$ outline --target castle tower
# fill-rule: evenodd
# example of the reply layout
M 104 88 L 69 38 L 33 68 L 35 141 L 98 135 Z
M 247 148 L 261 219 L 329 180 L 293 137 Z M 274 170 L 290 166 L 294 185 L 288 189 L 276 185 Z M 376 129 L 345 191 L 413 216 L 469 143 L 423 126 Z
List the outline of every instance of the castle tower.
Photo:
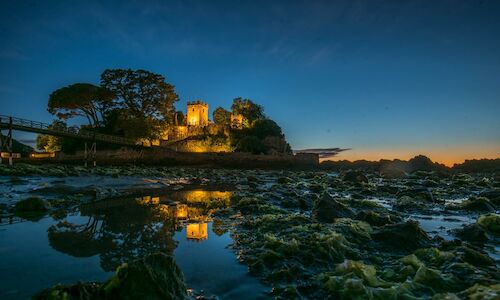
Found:
M 187 107 L 187 124 L 193 126 L 206 126 L 209 124 L 208 119 L 208 104 L 207 104 L 202 101 L 198 100 L 199 101 L 188 102 Z

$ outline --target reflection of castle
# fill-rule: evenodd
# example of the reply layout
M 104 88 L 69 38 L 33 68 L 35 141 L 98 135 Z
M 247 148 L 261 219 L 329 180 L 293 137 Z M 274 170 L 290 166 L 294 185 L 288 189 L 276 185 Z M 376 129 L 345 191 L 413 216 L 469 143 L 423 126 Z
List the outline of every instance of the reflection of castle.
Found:
M 228 207 L 232 193 L 231 191 L 185 190 L 173 192 L 167 196 L 144 196 L 135 198 L 135 202 L 140 205 L 150 207 L 152 211 L 156 211 L 158 216 L 165 222 L 171 222 L 174 231 L 185 226 L 186 232 L 186 239 L 190 240 L 199 241 L 208 239 L 208 224 L 211 220 L 210 215 L 210 207 Z
M 202 223 L 198 223 L 188 224 L 186 227 L 186 237 L 187 239 L 198 240 L 198 241 L 207 239 L 208 237 L 208 224 L 204 222 Z

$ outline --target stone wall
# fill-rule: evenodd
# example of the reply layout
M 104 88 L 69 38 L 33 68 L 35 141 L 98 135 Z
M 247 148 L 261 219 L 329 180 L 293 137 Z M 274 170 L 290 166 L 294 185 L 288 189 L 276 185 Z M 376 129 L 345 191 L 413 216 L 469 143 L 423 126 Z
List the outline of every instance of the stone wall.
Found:
M 137 150 L 128 149 L 97 151 L 97 165 L 114 165 L 127 164 L 162 165 L 166 166 L 173 165 L 194 165 L 203 166 L 226 167 L 251 168 L 314 168 L 319 166 L 319 156 L 315 154 L 279 155 L 255 155 L 248 153 L 197 153 L 177 152 L 161 148 Z M 84 158 L 83 153 L 78 153 L 74 155 L 68 155 L 61 153 L 49 161 L 65 163 L 81 163 Z

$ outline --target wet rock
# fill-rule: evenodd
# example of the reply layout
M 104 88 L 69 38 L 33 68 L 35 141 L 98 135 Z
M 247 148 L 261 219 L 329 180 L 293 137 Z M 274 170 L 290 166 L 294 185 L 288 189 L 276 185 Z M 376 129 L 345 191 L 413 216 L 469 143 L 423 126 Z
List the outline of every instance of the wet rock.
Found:
M 411 251 L 430 245 L 431 238 L 427 234 L 419 225 L 418 221 L 409 220 L 409 221 L 401 223 L 386 225 L 376 230 L 372 234 L 372 238 L 376 241 L 381 243 L 389 247 L 400 250 Z
M 81 299 L 87 300 L 94 299 L 102 299 L 106 300 L 117 299 L 148 299 L 152 300 L 161 299 L 187 299 L 187 291 L 182 273 L 172 257 L 162 253 L 157 253 L 121 266 L 116 271 L 114 275 L 104 284 L 94 283 L 80 283 L 73 285 L 57 285 L 49 289 L 43 291 L 34 296 L 34 299 L 48 299 L 52 300 Z
M 281 184 L 287 184 L 293 181 L 288 177 L 279 177 L 277 180 L 278 183 Z
M 492 204 L 496 205 L 500 205 L 500 189 L 493 189 L 495 190 L 490 190 L 484 191 L 479 194 L 480 197 L 484 197 L 488 199 Z
M 477 222 L 479 226 L 489 233 L 494 234 L 492 235 L 500 236 L 500 215 L 498 214 L 486 214 L 488 215 L 483 215 L 479 217 Z
M 37 197 L 30 197 L 20 201 L 15 204 L 14 210 L 14 214 L 20 217 L 33 220 L 42 217 L 48 211 L 49 207 L 47 202 Z
M 385 194 L 394 195 L 396 195 L 400 190 L 400 188 L 396 186 L 386 185 L 379 185 L 381 186 L 377 186 L 377 192 Z
M 419 187 L 415 188 L 409 189 L 401 191 L 396 195 L 400 198 L 400 197 L 407 196 L 413 198 L 413 199 L 428 202 L 435 202 L 435 200 L 431 192 L 427 188 L 423 187 Z
M 355 184 L 357 184 L 368 183 L 368 179 L 366 175 L 359 171 L 346 171 L 342 176 L 342 180 L 345 182 L 349 182 Z
M 325 192 L 326 187 L 324 185 L 317 183 L 309 185 L 309 190 L 310 190 L 315 193 L 319 193 L 318 194 L 323 192 L 324 190 Z
M 478 284 L 476 284 L 469 288 L 457 294 L 460 299 L 474 299 L 489 300 L 500 299 L 500 284 L 499 283 L 489 286 L 485 286 Z
M 384 168 L 380 170 L 380 174 L 383 178 L 390 179 L 402 179 L 407 177 L 408 175 L 403 169 L 395 168 Z
M 356 219 L 364 221 L 368 223 L 373 226 L 383 226 L 389 224 L 393 224 L 401 221 L 401 218 L 397 216 L 385 214 L 380 214 L 374 211 L 361 211 L 356 215 Z
M 105 299 L 100 290 L 101 286 L 100 283 L 80 283 L 72 285 L 60 285 L 60 284 L 48 289 L 46 289 L 33 296 L 33 299 L 38 300 L 70 300 L 77 299 L 82 300 L 101 299 Z
M 484 244 L 488 239 L 484 230 L 477 224 L 469 224 L 460 229 L 457 229 L 453 231 L 456 236 L 462 240 L 473 243 L 480 244 Z
M 463 257 L 463 260 L 468 263 L 475 266 L 494 266 L 496 262 L 485 253 L 473 249 L 469 247 L 465 247 L 461 247 L 458 251 L 462 253 Z
M 338 218 L 350 218 L 354 216 L 354 212 L 346 205 L 340 202 L 331 196 L 327 193 L 325 193 L 315 202 L 312 214 L 314 219 L 321 222 L 334 222 Z
M 407 196 L 403 196 L 399 198 L 398 198 L 393 205 L 395 209 L 404 211 L 409 210 L 417 209 L 421 209 L 425 207 L 425 203 L 416 200 L 411 197 Z
M 187 296 L 183 275 L 172 256 L 161 253 L 157 253 L 121 266 L 117 270 L 115 274 L 102 286 L 107 299 L 185 299 Z
M 495 208 L 492 204 L 487 198 L 483 197 L 470 197 L 470 198 L 463 202 L 460 206 L 460 208 L 471 211 L 486 212 L 494 212 Z

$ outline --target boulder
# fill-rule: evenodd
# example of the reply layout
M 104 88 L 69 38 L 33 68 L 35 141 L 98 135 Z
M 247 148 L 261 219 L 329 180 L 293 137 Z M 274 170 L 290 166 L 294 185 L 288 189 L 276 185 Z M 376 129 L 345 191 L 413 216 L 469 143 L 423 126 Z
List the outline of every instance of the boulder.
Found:
M 435 202 L 434 198 L 432 194 L 427 188 L 423 187 L 415 187 L 417 188 L 413 188 L 401 191 L 397 193 L 398 198 L 400 198 L 404 196 L 407 196 L 412 198 L 416 200 L 419 200 L 427 202 Z
M 393 224 L 401 221 L 401 218 L 397 216 L 386 214 L 380 214 L 374 211 L 369 210 L 371 211 L 362 211 L 357 214 L 356 217 L 357 220 L 361 220 L 366 222 L 373 226 L 383 226 L 389 224 Z
M 427 234 L 419 225 L 417 221 L 410 220 L 405 222 L 394 224 L 386 225 L 374 231 L 372 234 L 372 239 L 390 248 L 407 251 L 413 251 L 419 248 L 426 247 L 430 245 L 431 238 Z
M 172 299 L 188 299 L 187 292 L 182 273 L 176 264 L 172 256 L 161 253 L 157 253 L 121 266 L 120 266 L 109 280 L 103 284 L 91 282 L 92 283 L 80 283 L 72 285 L 57 285 L 51 288 L 44 290 L 33 296 L 33 299 L 48 299 L 53 300 L 80 299 L 84 300 L 99 299 L 105 300 L 120 299 L 145 299 L 149 300 Z
M 107 299 L 185 299 L 187 296 L 186 287 L 182 273 L 172 256 L 161 253 L 157 253 L 121 266 L 117 270 L 115 274 L 102 287 Z
M 368 183 L 368 178 L 362 172 L 358 171 L 348 171 L 343 174 L 342 179 L 343 181 L 352 183 L 357 184 Z
M 337 200 L 328 194 L 329 193 L 324 193 L 319 199 L 315 201 L 312 213 L 314 219 L 321 222 L 326 222 L 330 223 L 335 221 L 335 219 L 340 218 L 350 218 L 354 216 L 354 212 L 346 205 Z
M 468 224 L 470 225 L 466 225 L 462 228 L 454 230 L 453 233 L 459 238 L 464 241 L 477 244 L 484 244 L 488 239 L 484 230 L 477 224 Z
M 14 214 L 18 216 L 23 218 L 32 220 L 37 219 L 45 215 L 49 208 L 49 206 L 47 202 L 37 197 L 30 197 L 20 201 L 15 204 L 14 210 Z
M 487 232 L 497 236 L 500 236 L 500 215 L 498 214 L 486 214 L 488 215 L 483 215 L 478 218 L 477 224 Z
M 492 190 L 488 190 L 484 191 L 479 194 L 480 197 L 484 197 L 488 199 L 492 204 L 496 205 L 500 205 L 500 189 L 494 189 Z
M 492 212 L 496 211 L 494 206 L 487 198 L 483 197 L 470 197 L 470 198 L 466 200 L 462 203 L 460 207 L 463 209 L 471 211 L 486 212 Z

